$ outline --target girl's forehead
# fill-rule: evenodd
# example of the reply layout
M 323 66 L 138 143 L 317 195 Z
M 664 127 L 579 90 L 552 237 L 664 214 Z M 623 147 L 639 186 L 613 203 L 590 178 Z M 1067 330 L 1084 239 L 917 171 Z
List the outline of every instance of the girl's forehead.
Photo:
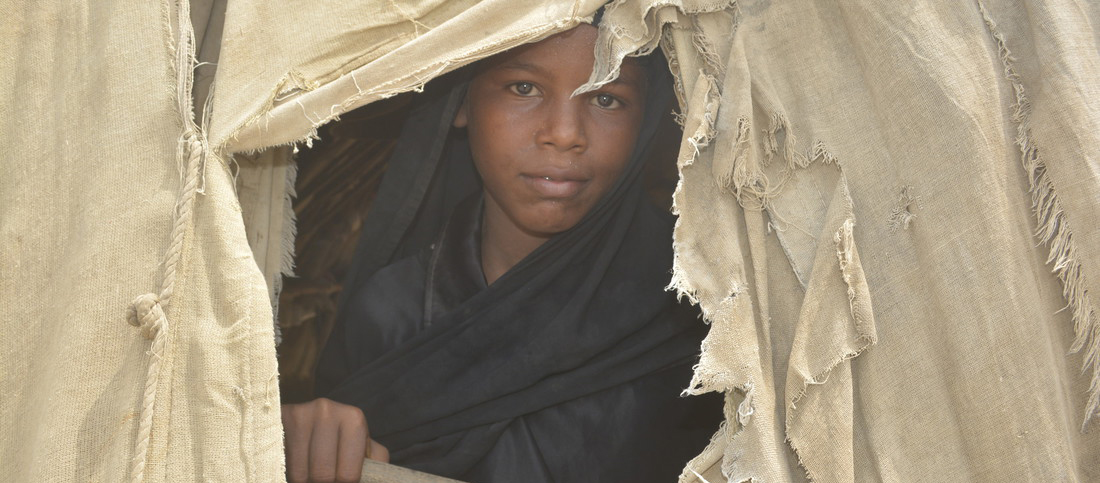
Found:
M 599 29 L 587 24 L 582 24 L 576 28 L 556 34 L 537 42 L 522 45 L 479 62 L 475 68 L 476 75 L 500 71 L 525 71 L 535 75 L 549 76 L 562 73 L 564 69 L 583 73 L 586 81 L 595 61 L 594 51 Z M 646 83 L 644 66 L 637 58 L 629 57 L 624 59 L 619 78 L 613 83 L 626 84 L 643 88 Z

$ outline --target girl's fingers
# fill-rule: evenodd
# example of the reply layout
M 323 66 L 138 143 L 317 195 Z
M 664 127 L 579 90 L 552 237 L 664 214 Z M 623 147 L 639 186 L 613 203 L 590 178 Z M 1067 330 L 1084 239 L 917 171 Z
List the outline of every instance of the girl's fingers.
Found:
M 282 405 L 282 418 L 285 430 L 286 462 L 287 478 L 289 483 L 306 483 L 309 479 L 309 463 L 308 459 L 312 426 L 311 421 L 303 421 L 295 417 L 295 405 Z
M 374 447 L 368 445 L 369 438 L 367 425 L 360 408 L 321 398 L 308 403 L 282 405 L 282 418 L 285 430 L 287 477 L 288 483 L 358 482 L 361 475 L 364 456 Z M 383 462 L 388 460 L 388 450 L 377 444 Z
M 390 459 L 389 451 L 386 447 L 372 439 L 369 442 L 369 450 L 367 457 L 372 460 L 388 463 Z
M 309 452 L 309 477 L 311 482 L 331 482 L 336 481 L 337 448 L 339 433 L 339 421 L 329 418 L 321 418 L 315 421 L 310 439 Z
M 359 481 L 361 475 L 364 456 L 368 447 L 368 431 L 366 423 L 362 417 L 352 418 L 341 421 L 338 434 L 339 448 L 336 454 L 336 481 L 354 483 Z

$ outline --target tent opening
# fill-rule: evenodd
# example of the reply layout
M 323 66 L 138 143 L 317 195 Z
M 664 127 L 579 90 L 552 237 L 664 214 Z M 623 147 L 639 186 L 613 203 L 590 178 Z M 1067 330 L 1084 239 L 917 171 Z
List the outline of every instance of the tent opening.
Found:
M 429 83 L 425 93 L 409 92 L 360 107 L 319 128 L 318 137 L 309 148 L 302 147 L 296 158 L 298 172 L 295 184 L 296 197 L 292 206 L 298 224 L 294 245 L 294 276 L 285 278 L 279 295 L 277 320 L 282 338 L 278 351 L 281 399 L 285 403 L 305 402 L 319 396 L 314 391 L 314 372 L 317 362 L 336 320 L 341 293 L 360 238 L 365 220 L 387 170 L 388 161 L 416 96 L 432 95 L 433 85 L 451 81 L 445 77 Z M 674 102 L 666 108 L 644 172 L 645 189 L 654 204 L 666 210 L 671 209 L 672 194 L 677 182 L 676 160 L 682 131 L 676 121 L 678 108 Z

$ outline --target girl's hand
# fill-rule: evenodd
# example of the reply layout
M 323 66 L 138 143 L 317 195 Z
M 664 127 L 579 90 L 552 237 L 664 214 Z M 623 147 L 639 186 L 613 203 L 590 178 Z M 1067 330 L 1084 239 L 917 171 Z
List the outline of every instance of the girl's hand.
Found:
M 287 479 L 291 483 L 314 483 L 342 482 L 357 483 L 360 479 L 364 458 L 385 462 L 389 462 L 389 453 L 385 447 L 369 438 L 369 431 L 364 415 L 358 407 L 339 403 L 323 397 L 306 403 L 282 405 L 282 421 L 284 426 L 285 438 Z

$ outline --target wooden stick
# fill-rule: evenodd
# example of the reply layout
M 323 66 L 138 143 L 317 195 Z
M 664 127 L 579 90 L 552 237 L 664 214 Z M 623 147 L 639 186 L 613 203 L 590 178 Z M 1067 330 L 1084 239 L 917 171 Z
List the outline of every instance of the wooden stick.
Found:
M 360 483 L 461 483 L 459 481 L 380 462 L 371 460 L 364 460 L 363 470 Z

